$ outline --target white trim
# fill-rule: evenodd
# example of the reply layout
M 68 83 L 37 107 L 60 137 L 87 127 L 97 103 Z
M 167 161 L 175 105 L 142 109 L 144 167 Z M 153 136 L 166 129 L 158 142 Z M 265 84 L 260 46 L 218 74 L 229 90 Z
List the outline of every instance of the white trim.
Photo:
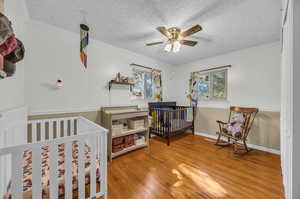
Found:
M 282 73 L 281 82 L 281 107 L 282 111 L 281 118 L 281 163 L 283 179 L 283 184 L 285 191 L 285 198 L 290 199 L 294 198 L 293 195 L 293 118 L 293 110 L 294 112 L 293 103 L 293 78 L 294 56 L 294 24 L 293 20 L 294 16 L 294 0 L 284 0 L 283 3 L 283 7 L 287 13 L 286 23 L 281 25 L 283 29 L 282 40 L 282 57 L 281 75 Z
M 280 150 L 278 150 L 274 149 L 261 146 L 252 144 L 247 144 L 249 147 L 254 149 L 263 151 L 275 154 L 280 155 Z M 217 139 L 217 136 L 216 135 L 212 135 L 200 132 L 195 132 L 195 135 L 201 136 L 213 139 Z
M 76 108 L 72 109 L 68 109 L 62 110 L 64 109 L 58 110 L 45 110 L 37 111 L 39 110 L 33 111 L 35 110 L 31 111 L 30 109 L 29 114 L 29 116 L 45 115 L 60 114 L 76 113 L 89 112 L 96 112 L 100 111 L 100 108 Z

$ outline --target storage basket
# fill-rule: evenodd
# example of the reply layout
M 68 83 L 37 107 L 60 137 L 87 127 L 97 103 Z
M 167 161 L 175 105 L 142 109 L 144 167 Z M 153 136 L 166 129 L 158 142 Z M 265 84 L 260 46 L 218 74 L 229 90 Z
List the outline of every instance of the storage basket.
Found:
M 134 129 L 145 128 L 145 121 L 142 119 L 131 119 L 128 121 L 128 125 L 130 129 Z
M 113 122 L 111 132 L 112 130 L 112 134 L 113 136 L 122 134 L 123 128 L 123 124 L 119 122 Z
M 134 135 L 127 135 L 129 136 L 125 136 L 124 139 L 125 147 L 129 147 L 134 145 Z
M 117 137 L 119 138 L 115 138 L 112 140 L 112 144 L 113 146 L 117 145 L 124 144 L 124 137 Z
M 112 148 L 112 152 L 115 153 L 123 150 L 125 146 L 123 143 L 118 145 L 113 145 Z
M 145 136 L 136 136 L 135 139 L 135 145 L 142 145 L 146 143 L 146 139 Z

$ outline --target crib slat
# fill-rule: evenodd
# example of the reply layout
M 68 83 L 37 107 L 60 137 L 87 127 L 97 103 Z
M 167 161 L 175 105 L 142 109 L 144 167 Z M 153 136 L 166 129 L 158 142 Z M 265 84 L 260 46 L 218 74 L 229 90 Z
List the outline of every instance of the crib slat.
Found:
M 68 120 L 63 120 L 63 136 L 61 137 L 64 137 L 68 136 L 68 131 L 67 133 L 68 129 Z
M 69 143 L 65 143 L 65 199 L 72 199 L 72 159 L 73 161 L 72 154 L 72 142 L 67 142 Z
M 104 191 L 105 189 L 105 178 L 106 180 L 105 171 L 106 173 L 105 168 L 105 163 L 106 157 L 104 148 L 105 144 L 105 136 L 99 136 L 100 140 L 100 151 L 99 162 L 101 170 L 100 171 L 100 177 L 101 187 L 101 191 Z
M 49 121 L 48 125 L 49 123 L 48 129 L 49 133 L 49 137 L 50 141 L 52 139 L 54 139 L 53 125 L 53 122 L 52 121 Z
M 90 141 L 91 153 L 91 164 L 90 175 L 91 183 L 90 181 L 91 187 L 91 196 L 95 195 L 96 193 L 96 138 L 95 140 L 96 136 L 94 135 L 89 137 Z
M 78 135 L 78 131 L 79 125 L 78 126 L 78 122 L 79 124 L 78 119 L 74 119 L 74 135 Z
M 109 198 L 108 197 L 108 192 L 107 194 L 108 190 L 107 177 L 107 135 L 104 135 L 102 136 L 103 142 L 102 148 L 103 152 L 103 156 L 102 165 L 101 167 L 103 171 L 104 172 L 100 174 L 104 176 L 103 177 L 102 182 L 104 187 L 101 191 L 105 193 L 104 198 L 105 199 Z
M 23 153 L 21 152 L 17 152 L 12 154 L 12 172 L 12 197 L 13 199 L 17 199 L 22 198 L 23 182 L 23 175 L 22 161 Z
M 59 120 L 57 121 L 56 122 L 56 138 L 62 137 L 61 136 L 61 121 Z
M 73 119 L 71 120 L 70 121 L 70 136 L 75 135 L 74 128 L 74 123 L 75 123 Z
M 85 198 L 85 165 L 84 148 L 84 140 L 82 140 L 79 142 L 78 155 L 78 193 L 78 198 Z
M 50 198 L 58 198 L 58 180 L 57 182 L 58 176 L 58 148 L 56 144 L 52 144 L 54 145 L 50 145 L 50 189 L 49 187 L 50 193 Z
M 36 142 L 37 140 L 37 123 L 33 123 L 31 124 L 32 126 L 32 139 L 31 137 L 32 141 L 32 142 Z
M 32 153 L 32 191 L 33 199 L 41 199 L 42 197 L 42 180 L 41 157 L 41 148 L 37 147 L 39 148 L 33 148 Z
M 45 139 L 45 133 L 46 135 L 45 128 L 45 122 L 41 122 L 40 125 L 40 137 L 41 141 L 44 141 Z

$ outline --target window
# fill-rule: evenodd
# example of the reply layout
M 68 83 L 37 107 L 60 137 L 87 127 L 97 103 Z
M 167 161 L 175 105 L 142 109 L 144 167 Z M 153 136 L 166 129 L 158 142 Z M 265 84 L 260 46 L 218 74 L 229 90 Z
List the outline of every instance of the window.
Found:
M 223 70 L 220 70 L 208 72 L 195 72 L 191 73 L 190 85 L 190 89 L 192 93 L 196 93 L 197 95 L 198 100 L 226 100 L 227 98 L 227 69 Z
M 133 99 L 150 99 L 148 100 L 154 99 L 161 100 L 162 98 L 162 93 L 161 72 L 157 70 L 149 70 L 145 71 L 143 70 L 139 70 L 134 68 L 133 71 L 133 76 L 135 80 L 135 83 L 132 88 L 132 95 Z

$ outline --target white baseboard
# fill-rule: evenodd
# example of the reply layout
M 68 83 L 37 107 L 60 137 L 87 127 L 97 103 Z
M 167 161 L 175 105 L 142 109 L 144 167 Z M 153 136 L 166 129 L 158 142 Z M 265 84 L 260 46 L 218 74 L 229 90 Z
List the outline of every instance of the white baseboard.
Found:
M 254 149 L 263 151 L 268 152 L 275 154 L 280 155 L 280 150 L 278 150 L 274 149 L 261 146 L 252 144 L 247 144 L 249 147 Z M 201 136 L 213 139 L 217 139 L 217 135 L 212 135 L 204 133 L 199 132 L 195 132 L 195 135 Z

